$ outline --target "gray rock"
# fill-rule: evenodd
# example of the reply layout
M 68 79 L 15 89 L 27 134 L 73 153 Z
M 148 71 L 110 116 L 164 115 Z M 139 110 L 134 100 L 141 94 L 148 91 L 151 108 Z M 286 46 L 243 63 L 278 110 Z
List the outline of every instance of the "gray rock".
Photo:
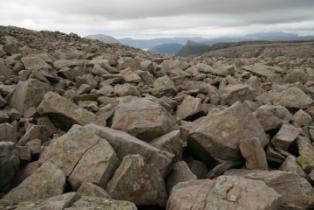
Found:
M 175 129 L 176 123 L 175 119 L 159 104 L 145 98 L 124 98 L 119 104 L 116 109 L 112 124 L 112 128 L 124 131 L 129 133 L 145 141 L 150 141 Z
M 235 176 L 222 176 L 214 180 L 201 180 L 185 182 L 178 185 L 173 189 L 167 204 L 167 210 L 181 210 L 196 209 L 201 210 L 224 209 L 259 210 L 274 210 L 278 209 L 280 196 L 278 193 L 261 181 L 247 179 Z
M 210 114 L 206 117 L 194 123 L 193 127 L 190 133 L 189 144 L 190 149 L 192 149 L 195 155 L 206 157 L 210 156 L 217 160 L 236 160 L 241 158 L 239 147 L 240 140 L 244 139 L 257 138 L 261 142 L 262 148 L 268 143 L 268 139 L 261 125 L 245 104 L 237 103 L 225 110 L 214 114 Z
M 48 84 L 39 81 L 34 79 L 29 79 L 29 80 L 21 82 L 19 82 L 9 101 L 10 105 L 11 106 L 16 109 L 21 113 L 23 113 L 27 110 L 32 107 L 36 107 L 39 105 L 43 98 L 45 94 L 49 91 L 50 87 Z
M 145 163 L 144 158 L 140 155 L 131 155 L 124 157 L 121 164 L 109 182 L 107 188 L 109 194 L 115 199 L 121 199 L 131 201 L 137 205 L 148 206 L 158 205 L 163 206 L 165 205 L 167 195 L 164 181 L 158 170 Z
M 158 80 L 157 78 L 153 84 L 154 88 L 158 95 L 165 96 L 170 96 L 175 95 L 177 91 L 176 87 L 174 83 L 171 79 L 171 78 L 167 76 L 162 76 L 164 77 L 159 77 Z
M 266 170 L 268 169 L 268 165 L 266 157 L 266 154 L 259 140 L 255 138 L 251 138 L 253 139 L 241 139 L 240 142 L 240 148 L 242 156 L 246 159 L 246 168 L 251 169 L 257 169 Z
M 0 192 L 6 191 L 9 186 L 10 188 L 10 183 L 17 174 L 20 164 L 18 153 L 15 146 L 12 142 L 0 142 Z
M 16 143 L 17 139 L 17 135 L 16 128 L 11 125 L 12 124 L 7 123 L 3 123 L 1 124 L 0 125 L 0 142 L 4 141 Z
M 284 150 L 287 150 L 289 147 L 296 139 L 300 133 L 300 130 L 289 124 L 284 124 L 280 129 L 278 132 L 271 141 L 271 142 L 274 146 Z

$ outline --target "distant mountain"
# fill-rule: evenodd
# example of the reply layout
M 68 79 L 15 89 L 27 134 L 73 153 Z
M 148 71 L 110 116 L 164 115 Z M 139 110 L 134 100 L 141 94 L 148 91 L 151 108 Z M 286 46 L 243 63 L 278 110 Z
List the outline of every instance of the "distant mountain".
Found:
M 120 43 L 129 46 L 142 49 L 148 49 L 146 50 L 153 48 L 153 47 L 165 44 L 171 44 L 175 43 L 183 45 L 185 45 L 187 41 L 191 40 L 192 41 L 201 42 L 205 42 L 209 39 L 198 37 L 175 37 L 173 38 L 166 38 L 146 39 L 133 39 L 129 38 L 119 39 Z
M 198 55 L 202 54 L 208 51 L 210 47 L 208 44 L 195 42 L 193 41 L 188 41 L 185 46 L 183 46 L 179 52 L 176 54 L 179 56 L 183 56 Z
M 174 55 L 178 53 L 182 48 L 183 46 L 182 44 L 174 43 L 170 43 L 168 44 L 164 44 L 158 45 L 148 50 L 149 51 L 153 53 L 156 53 L 164 55 Z
M 95 35 L 89 35 L 85 37 L 85 38 L 97 40 L 101 41 L 108 44 L 118 44 L 120 43 L 119 40 L 116 39 L 110 36 L 102 34 L 97 34 Z

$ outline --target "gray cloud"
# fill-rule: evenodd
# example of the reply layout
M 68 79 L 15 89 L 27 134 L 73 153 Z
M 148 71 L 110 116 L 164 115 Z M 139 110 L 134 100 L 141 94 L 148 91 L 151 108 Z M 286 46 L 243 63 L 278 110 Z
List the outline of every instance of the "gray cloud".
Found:
M 0 0 L 0 8 L 6 8 L 0 14 L 0 24 L 5 25 L 14 25 L 36 29 L 59 30 L 69 32 L 73 31 L 82 35 L 101 32 L 116 36 L 136 36 L 140 37 L 153 36 L 190 36 L 194 35 L 203 36 L 227 35 L 231 33 L 241 34 L 262 31 L 270 31 L 274 30 L 287 31 L 292 31 L 300 33 L 314 33 L 314 0 L 308 0 L 191 0 L 81 0 L 56 0 L 52 1 L 34 0 Z

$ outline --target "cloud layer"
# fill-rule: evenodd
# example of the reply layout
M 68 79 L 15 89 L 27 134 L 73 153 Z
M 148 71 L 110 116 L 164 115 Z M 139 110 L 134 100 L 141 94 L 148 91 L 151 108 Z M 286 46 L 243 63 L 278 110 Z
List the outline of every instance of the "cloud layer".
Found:
M 0 8 L 2 8 L 0 15 L 0 25 L 13 25 L 40 30 L 56 30 L 68 32 L 73 32 L 83 35 L 98 33 L 103 33 L 119 37 L 125 37 L 129 36 L 143 38 L 167 36 L 215 36 L 241 34 L 269 31 L 278 31 L 295 32 L 301 34 L 314 34 L 314 0 L 308 0 L 190 0 L 87 0 L 56 0 L 52 1 L 34 0 L 0 0 Z

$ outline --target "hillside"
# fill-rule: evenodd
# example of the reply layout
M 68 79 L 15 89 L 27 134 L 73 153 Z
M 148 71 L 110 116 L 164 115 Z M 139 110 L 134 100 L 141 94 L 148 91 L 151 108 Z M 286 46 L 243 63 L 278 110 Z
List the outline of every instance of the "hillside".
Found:
M 306 41 L 272 41 L 274 42 L 266 41 L 239 42 L 233 43 L 219 43 L 212 46 L 208 49 L 208 53 L 205 54 L 205 56 L 218 57 L 238 58 L 242 57 L 246 58 L 253 57 L 275 57 L 279 56 L 296 57 L 314 57 L 314 40 L 308 40 Z
M 149 49 L 148 51 L 154 53 L 156 53 L 164 55 L 175 55 L 182 49 L 183 45 L 175 43 L 169 43 L 171 44 L 166 44 L 158 45 L 154 47 Z
M 208 51 L 209 49 L 209 45 L 202 43 L 195 42 L 191 41 L 188 41 L 177 53 L 178 56 L 193 56 L 200 55 Z
M 95 35 L 89 35 L 84 38 L 96 40 L 98 40 L 108 44 L 118 44 L 120 43 L 119 40 L 116 39 L 110 36 L 102 34 L 97 34 Z
M 215 50 L 198 57 L 188 57 L 164 56 L 121 45 L 111 44 L 59 32 L 35 31 L 14 27 L 0 26 L 0 209 L 11 210 L 178 210 L 192 209 L 196 210 L 231 209 L 252 210 L 313 209 L 314 203 L 314 127 L 314 63 L 312 42 L 266 43 L 217 45 Z

